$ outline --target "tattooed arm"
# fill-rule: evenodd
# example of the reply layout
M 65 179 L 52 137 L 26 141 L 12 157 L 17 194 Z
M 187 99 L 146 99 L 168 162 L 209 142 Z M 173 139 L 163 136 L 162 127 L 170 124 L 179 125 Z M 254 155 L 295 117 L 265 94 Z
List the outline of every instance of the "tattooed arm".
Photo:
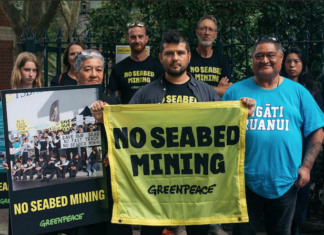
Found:
M 310 178 L 310 172 L 317 157 L 322 145 L 324 135 L 323 130 L 324 129 L 320 128 L 311 133 L 307 138 L 307 143 L 304 160 L 303 163 L 298 172 L 298 178 L 295 183 L 296 188 L 297 187 L 303 187 L 309 182 Z

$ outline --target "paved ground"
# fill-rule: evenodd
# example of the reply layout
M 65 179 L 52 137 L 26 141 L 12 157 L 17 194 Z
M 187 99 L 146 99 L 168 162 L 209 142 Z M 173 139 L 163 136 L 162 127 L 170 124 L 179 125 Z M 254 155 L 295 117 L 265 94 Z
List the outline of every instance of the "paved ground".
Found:
M 0 209 L 0 235 L 5 235 L 3 234 L 7 235 L 8 233 L 8 213 L 9 209 Z
M 317 221 L 319 222 L 306 222 L 304 226 L 304 229 L 301 229 L 304 231 L 305 228 L 312 227 L 320 227 L 317 231 L 303 232 L 302 235 L 323 235 L 324 233 L 324 223 L 321 221 Z M 8 233 L 8 209 L 0 209 L 0 235 L 7 235 Z M 224 226 L 223 226 L 228 235 L 232 235 L 232 233 L 230 231 L 230 225 L 226 225 Z M 267 234 L 263 231 L 261 231 L 256 234 L 258 235 L 265 235 Z M 139 231 L 135 231 L 134 230 L 133 235 L 140 235 L 140 233 Z M 186 233 L 187 232 L 183 231 L 182 232 L 177 235 L 186 235 Z M 313 224 L 316 223 L 318 224 Z

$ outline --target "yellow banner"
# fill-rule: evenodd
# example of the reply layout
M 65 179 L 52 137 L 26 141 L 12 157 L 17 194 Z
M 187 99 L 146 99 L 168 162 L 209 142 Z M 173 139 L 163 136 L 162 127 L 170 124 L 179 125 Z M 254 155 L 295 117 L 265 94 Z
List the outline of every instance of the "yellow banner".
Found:
M 162 104 L 128 105 L 106 106 L 104 112 L 104 122 L 107 133 L 114 205 L 113 210 L 112 222 L 122 224 L 155 225 L 198 225 L 203 224 L 248 222 L 248 218 L 245 195 L 244 170 L 245 138 L 245 132 L 247 117 L 247 109 L 238 101 L 228 101 L 226 102 L 211 102 L 183 104 Z
M 65 120 L 61 120 L 59 121 L 60 129 L 64 131 L 65 132 L 69 131 L 70 130 L 72 125 L 71 120 L 72 119 L 67 119 Z
M 28 123 L 27 119 L 22 119 L 20 120 L 16 120 L 16 128 L 19 132 L 19 134 L 27 134 L 28 132 Z

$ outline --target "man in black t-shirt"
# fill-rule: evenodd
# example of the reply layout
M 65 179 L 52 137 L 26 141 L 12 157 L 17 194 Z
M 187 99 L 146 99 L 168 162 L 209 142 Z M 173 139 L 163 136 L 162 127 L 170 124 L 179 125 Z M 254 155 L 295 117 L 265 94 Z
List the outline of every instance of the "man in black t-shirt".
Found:
M 190 63 L 188 67 L 188 71 L 192 74 L 195 79 L 206 82 L 214 88 L 217 92 L 220 97 L 222 97 L 230 85 L 232 85 L 232 81 L 230 69 L 229 62 L 226 56 L 217 54 L 213 52 L 212 45 L 217 36 L 217 20 L 212 16 L 206 16 L 201 18 L 198 22 L 196 32 L 199 41 L 198 46 L 192 53 Z
M 190 73 L 186 73 L 189 62 L 191 57 L 189 44 L 187 40 L 182 36 L 178 30 L 171 30 L 165 34 L 160 46 L 160 52 L 159 57 L 165 71 L 165 74 L 157 80 L 143 87 L 134 95 L 129 104 L 165 103 L 201 102 L 216 101 L 221 101 L 221 98 L 218 96 L 216 91 L 207 84 L 198 80 L 194 79 Z M 92 114 L 96 120 L 103 122 L 103 118 L 104 102 L 98 101 L 90 107 Z M 207 234 L 209 229 L 209 225 L 199 225 L 197 226 L 186 226 L 187 235 Z M 164 226 L 142 226 L 141 235 L 163 234 Z M 247 98 L 243 98 L 242 101 L 245 106 L 249 107 L 249 117 L 253 114 L 255 107 L 255 100 Z
M 128 104 L 133 95 L 137 92 L 136 91 L 145 85 L 154 81 L 161 76 L 164 72 L 163 68 L 161 63 L 153 59 L 147 55 L 145 47 L 148 41 L 149 37 L 146 33 L 146 29 L 145 24 L 138 22 L 128 24 L 128 29 L 126 39 L 130 46 L 131 50 L 131 55 L 118 63 L 113 67 L 110 75 L 108 88 L 115 96 L 120 96 L 122 104 Z

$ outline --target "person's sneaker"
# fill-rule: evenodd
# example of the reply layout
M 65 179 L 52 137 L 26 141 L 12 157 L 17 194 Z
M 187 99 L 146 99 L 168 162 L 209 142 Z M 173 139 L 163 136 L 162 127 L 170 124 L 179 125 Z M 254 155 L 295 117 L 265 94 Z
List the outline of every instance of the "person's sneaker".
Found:
M 92 172 L 89 172 L 88 176 L 91 177 L 92 177 Z
M 47 177 L 46 182 L 49 182 L 50 180 L 50 178 L 48 178 Z
M 94 177 L 97 176 L 96 172 L 93 172 L 92 176 Z
M 47 180 L 48 179 L 44 177 L 44 178 L 39 181 L 42 182 L 43 182 Z
M 213 225 L 215 226 L 210 226 L 210 228 L 208 234 L 209 235 L 230 235 L 218 226 L 220 225 Z

